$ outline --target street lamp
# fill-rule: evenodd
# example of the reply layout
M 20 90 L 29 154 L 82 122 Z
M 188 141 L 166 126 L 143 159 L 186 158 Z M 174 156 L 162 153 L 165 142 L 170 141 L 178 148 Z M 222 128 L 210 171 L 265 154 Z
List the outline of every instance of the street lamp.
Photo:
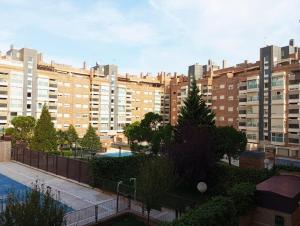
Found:
M 130 178 L 130 182 L 133 181 L 134 187 L 134 199 L 136 202 L 136 178 Z
M 207 191 L 207 184 L 204 182 L 199 182 L 197 185 L 197 187 L 198 191 L 202 194 Z

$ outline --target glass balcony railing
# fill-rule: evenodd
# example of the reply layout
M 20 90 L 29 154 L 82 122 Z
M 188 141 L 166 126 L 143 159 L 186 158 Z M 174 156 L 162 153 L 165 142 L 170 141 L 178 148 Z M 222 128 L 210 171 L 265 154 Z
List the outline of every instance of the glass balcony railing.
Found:
M 283 95 L 273 95 L 272 98 L 272 100 L 283 100 Z

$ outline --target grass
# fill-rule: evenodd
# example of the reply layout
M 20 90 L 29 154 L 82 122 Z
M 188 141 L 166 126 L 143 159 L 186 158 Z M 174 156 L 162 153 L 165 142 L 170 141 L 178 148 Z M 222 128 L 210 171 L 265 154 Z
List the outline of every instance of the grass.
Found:
M 126 215 L 113 219 L 110 223 L 104 224 L 100 224 L 98 225 L 115 226 L 146 226 L 146 224 L 142 221 L 136 218 L 135 216 L 131 215 Z

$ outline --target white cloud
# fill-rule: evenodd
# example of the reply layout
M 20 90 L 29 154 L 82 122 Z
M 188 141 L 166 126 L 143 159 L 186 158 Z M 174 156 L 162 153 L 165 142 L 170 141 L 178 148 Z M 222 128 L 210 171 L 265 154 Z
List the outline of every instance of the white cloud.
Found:
M 218 62 L 225 58 L 234 65 L 245 59 L 258 60 L 259 48 L 267 44 L 283 45 L 287 44 L 289 38 L 295 38 L 300 37 L 299 9 L 300 5 L 300 0 L 246 0 L 242 1 L 234 0 L 146 0 L 141 6 L 133 5 L 122 7 L 123 1 L 89 1 L 85 5 L 85 1 L 63 0 L 59 1 L 49 0 L 42 1 L 34 0 L 0 0 L 0 4 L 7 7 L 1 7 L 0 12 L 3 18 L 12 18 L 0 23 L 0 31 L 6 31 L 6 35 L 0 32 L 0 48 L 16 40 L 20 31 L 33 28 L 39 32 L 46 33 L 64 41 L 78 42 L 78 45 L 91 46 L 96 49 L 100 46 L 110 46 L 110 52 L 101 52 L 101 59 L 110 55 L 110 59 L 117 58 L 121 66 L 119 70 L 126 69 L 136 71 L 151 71 L 155 74 L 159 70 L 186 72 L 188 65 L 197 62 L 205 64 L 209 57 Z M 62 56 L 56 57 L 68 61 L 81 62 L 76 57 Z M 79 53 L 82 59 L 90 53 Z M 119 52 L 123 52 L 122 56 L 125 60 L 119 57 Z M 59 55 L 53 51 L 51 55 Z

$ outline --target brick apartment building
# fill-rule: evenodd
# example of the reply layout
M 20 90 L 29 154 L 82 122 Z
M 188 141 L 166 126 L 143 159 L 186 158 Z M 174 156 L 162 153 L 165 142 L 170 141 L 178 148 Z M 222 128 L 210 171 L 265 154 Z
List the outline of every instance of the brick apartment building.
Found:
M 228 68 L 224 60 L 221 68 L 210 60 L 207 65 L 194 64 L 188 68 L 188 76 L 174 74 L 160 73 L 156 76 L 120 74 L 116 65 L 97 65 L 89 69 L 84 62 L 82 68 L 77 68 L 67 65 L 59 64 L 52 61 L 48 63 L 43 60 L 43 56 L 35 50 L 24 48 L 19 50 L 12 47 L 4 54 L 0 54 L 0 127 L 8 127 L 12 118 L 18 115 L 29 115 L 38 118 L 44 103 L 48 104 L 52 119 L 57 129 L 66 129 L 70 124 L 74 125 L 80 136 L 84 134 L 90 122 L 96 129 L 102 140 L 109 140 L 114 141 L 122 139 L 123 127 L 127 124 L 141 120 L 147 112 L 154 112 L 162 114 L 165 123 L 176 124 L 179 111 L 188 94 L 189 86 L 192 81 L 196 80 L 201 93 L 208 106 L 216 113 L 216 124 L 220 126 L 231 125 L 247 134 L 250 149 L 257 149 L 274 152 L 278 155 L 295 158 L 300 158 L 299 143 L 300 134 L 299 119 L 300 66 L 299 59 L 299 48 L 294 46 L 294 41 L 290 40 L 289 45 L 283 47 L 267 46 L 260 49 L 258 61 L 253 63 L 245 62 Z
M 176 76 L 171 79 L 170 86 L 171 104 L 170 121 L 173 125 L 176 123 L 178 113 L 189 88 L 189 84 L 195 79 L 201 93 L 206 101 L 207 105 L 211 107 L 216 114 L 216 124 L 219 126 L 231 125 L 240 130 L 245 132 L 247 136 L 249 144 L 248 148 L 274 152 L 279 156 L 300 158 L 299 141 L 300 136 L 299 119 L 299 105 L 300 67 L 299 48 L 294 46 L 294 40 L 290 40 L 289 45 L 284 47 L 268 46 L 261 48 L 259 61 L 252 63 L 246 61 L 233 67 L 227 67 L 224 60 L 222 68 L 218 67 L 209 60 L 208 65 L 202 65 L 196 64 L 189 67 L 188 78 L 180 76 Z

